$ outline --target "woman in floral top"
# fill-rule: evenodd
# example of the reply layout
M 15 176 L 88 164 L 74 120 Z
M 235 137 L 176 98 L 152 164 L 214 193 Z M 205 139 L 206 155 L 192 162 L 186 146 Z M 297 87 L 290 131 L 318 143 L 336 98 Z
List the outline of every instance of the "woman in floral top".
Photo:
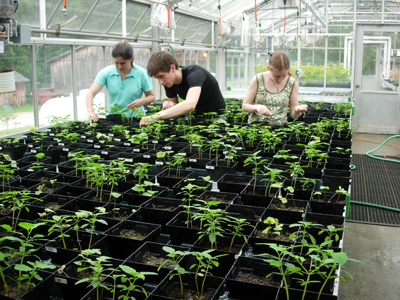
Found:
M 280 51 L 276 51 L 271 54 L 267 67 L 269 71 L 256 74 L 251 81 L 242 105 L 242 109 L 250 114 L 248 122 L 265 122 L 271 125 L 275 125 L 279 126 L 287 123 L 287 111 L 289 106 L 290 116 L 294 119 L 300 117 L 303 112 L 307 111 L 307 105 L 299 105 L 298 100 L 298 84 L 290 72 L 290 64 L 288 56 L 284 53 Z

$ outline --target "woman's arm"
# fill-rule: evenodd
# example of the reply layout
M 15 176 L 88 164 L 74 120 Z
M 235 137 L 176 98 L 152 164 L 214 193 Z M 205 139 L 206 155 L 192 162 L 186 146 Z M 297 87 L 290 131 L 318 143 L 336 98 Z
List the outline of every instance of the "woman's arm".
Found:
M 290 108 L 289 106 L 290 112 L 290 114 L 293 119 L 295 119 L 299 118 L 302 114 L 302 113 L 307 111 L 307 109 L 308 105 L 302 104 L 304 105 L 299 105 L 298 98 L 299 87 L 297 81 L 295 81 L 289 100 Z
M 94 112 L 93 107 L 93 100 L 98 93 L 102 88 L 103 86 L 96 82 L 95 81 L 89 89 L 86 95 L 86 106 L 88 114 L 88 119 L 93 121 L 96 122 L 98 121 L 98 117 L 96 113 Z
M 138 108 L 143 105 L 147 105 L 153 103 L 155 99 L 155 95 L 152 89 L 149 91 L 144 93 L 146 97 L 145 97 L 135 100 L 128 105 L 127 108 L 129 109 L 133 109 Z
M 271 114 L 269 110 L 265 105 L 255 104 L 254 105 L 256 95 L 257 93 L 257 80 L 256 76 L 254 76 L 251 81 L 250 83 L 247 91 L 242 104 L 242 108 L 245 112 L 252 113 L 256 112 L 262 115 L 270 116 Z

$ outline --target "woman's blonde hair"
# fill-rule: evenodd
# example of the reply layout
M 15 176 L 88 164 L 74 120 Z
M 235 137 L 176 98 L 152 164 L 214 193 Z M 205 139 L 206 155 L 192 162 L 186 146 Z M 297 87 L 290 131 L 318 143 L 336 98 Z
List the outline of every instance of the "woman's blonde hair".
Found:
M 288 57 L 284 52 L 277 50 L 270 54 L 269 62 L 268 63 L 269 69 L 274 71 L 274 70 L 278 71 L 285 70 L 289 70 L 289 75 L 292 76 L 290 72 L 290 62 Z

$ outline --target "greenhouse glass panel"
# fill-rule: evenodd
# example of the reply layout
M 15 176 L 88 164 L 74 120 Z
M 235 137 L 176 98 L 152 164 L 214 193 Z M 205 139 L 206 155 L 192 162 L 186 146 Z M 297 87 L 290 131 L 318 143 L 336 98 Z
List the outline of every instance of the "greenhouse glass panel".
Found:
M 179 65 L 183 65 L 183 50 L 179 49 L 175 49 L 175 53 L 176 57 L 177 60 Z
M 65 117 L 72 121 L 73 117 L 72 90 L 72 77 L 71 50 L 71 46 L 63 45 L 44 45 L 37 47 L 36 53 L 38 81 L 40 84 L 38 88 L 39 123 L 40 127 L 48 125 L 54 117 Z M 46 90 L 52 92 L 52 97 L 48 98 L 41 98 L 41 94 Z M 44 75 L 40 73 L 44 71 Z
M 269 56 L 268 54 L 266 55 L 261 53 L 257 53 L 257 58 L 256 63 L 257 61 L 256 73 L 258 73 L 262 72 L 267 71 L 267 68 Z
M 226 54 L 226 60 L 225 64 L 226 72 L 226 85 L 228 88 L 233 86 L 234 70 L 234 53 L 228 52 Z
M 0 137 L 5 136 L 30 129 L 34 127 L 34 119 L 31 90 L 31 70 L 32 68 L 30 60 L 30 46 L 16 46 L 5 44 L 4 47 L 4 53 L 0 53 L 0 70 L 14 70 L 15 87 L 15 91 L 0 93 Z M 49 79 L 50 75 L 47 68 L 43 67 L 45 61 L 41 60 L 41 79 L 37 81 L 43 80 L 37 84 L 46 86 L 45 81 Z
M 105 1 L 101 1 L 98 4 L 96 0 L 78 1 L 80 0 L 69 0 L 67 3 L 67 8 L 65 13 L 62 11 L 63 5 L 61 1 L 55 0 L 46 0 L 46 18 L 48 23 L 47 26 L 53 28 L 58 24 L 63 25 L 62 29 L 77 31 L 80 31 L 85 24 L 83 22 L 88 17 L 87 27 L 83 27 L 88 31 L 97 32 L 101 31 L 105 32 L 104 28 L 108 28 L 106 24 L 110 24 L 110 20 L 113 20 L 112 15 L 115 15 L 115 12 L 111 6 L 107 10 L 103 8 L 104 14 L 95 9 L 103 6 Z M 96 2 L 97 4 L 91 13 L 91 8 Z M 99 26 L 98 20 L 102 20 L 102 26 Z M 96 25 L 92 24 L 97 21 Z
M 207 69 L 207 62 L 208 52 L 206 51 L 197 51 L 198 62 L 197 64 L 202 67 L 206 69 Z
M 196 50 L 185 50 L 185 60 L 183 64 L 183 66 L 187 66 L 192 65 L 196 63 L 195 58 L 196 60 Z
M 301 59 L 302 63 L 299 69 L 303 70 L 303 76 L 300 80 L 300 86 L 315 87 L 324 87 L 325 65 L 325 59 L 324 61 L 325 53 L 325 49 L 316 49 L 308 53 L 309 52 L 302 53 Z M 307 61 L 307 63 L 303 63 L 303 61 Z M 296 53 L 297 56 L 297 50 Z M 297 63 L 297 57 L 296 60 Z
M 363 63 L 362 74 L 364 76 L 370 76 L 375 75 L 376 71 L 376 59 L 377 51 L 376 46 L 368 45 L 364 45 L 363 55 L 364 59 Z
M 209 71 L 214 74 L 216 74 L 217 57 L 217 52 L 213 51 L 211 51 L 210 53 L 209 51 L 208 57 L 209 55 L 210 65 L 210 69 Z
M 39 14 L 40 10 L 39 7 L 39 0 L 19 0 L 18 3 L 19 1 L 18 9 L 16 13 L 16 18 L 20 24 L 29 24 L 33 27 L 39 27 L 39 22 L 40 18 Z M 53 2 L 53 6 L 55 5 Z M 49 11 L 46 13 L 50 13 Z M 52 1 L 55 2 L 57 1 Z
M 239 53 L 238 56 L 238 64 L 239 62 L 238 68 L 238 72 L 237 76 L 238 80 L 238 87 L 247 87 L 248 85 L 248 84 L 245 80 L 244 75 L 245 77 L 245 54 L 243 53 Z
M 350 68 L 345 68 L 343 61 L 342 63 L 343 57 L 343 49 L 330 49 L 328 52 L 328 57 L 327 72 L 326 77 L 327 87 L 350 88 L 351 84 L 351 72 Z

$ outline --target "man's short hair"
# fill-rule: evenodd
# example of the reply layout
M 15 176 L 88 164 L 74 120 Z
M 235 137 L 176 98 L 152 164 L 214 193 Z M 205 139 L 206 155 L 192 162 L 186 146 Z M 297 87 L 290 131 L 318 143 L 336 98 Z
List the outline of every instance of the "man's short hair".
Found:
M 149 76 L 153 77 L 159 72 L 169 72 L 171 68 L 171 64 L 174 64 L 177 68 L 179 67 L 178 63 L 176 59 L 170 52 L 164 51 L 157 51 L 152 54 L 149 59 L 147 66 L 147 71 L 149 75 Z

